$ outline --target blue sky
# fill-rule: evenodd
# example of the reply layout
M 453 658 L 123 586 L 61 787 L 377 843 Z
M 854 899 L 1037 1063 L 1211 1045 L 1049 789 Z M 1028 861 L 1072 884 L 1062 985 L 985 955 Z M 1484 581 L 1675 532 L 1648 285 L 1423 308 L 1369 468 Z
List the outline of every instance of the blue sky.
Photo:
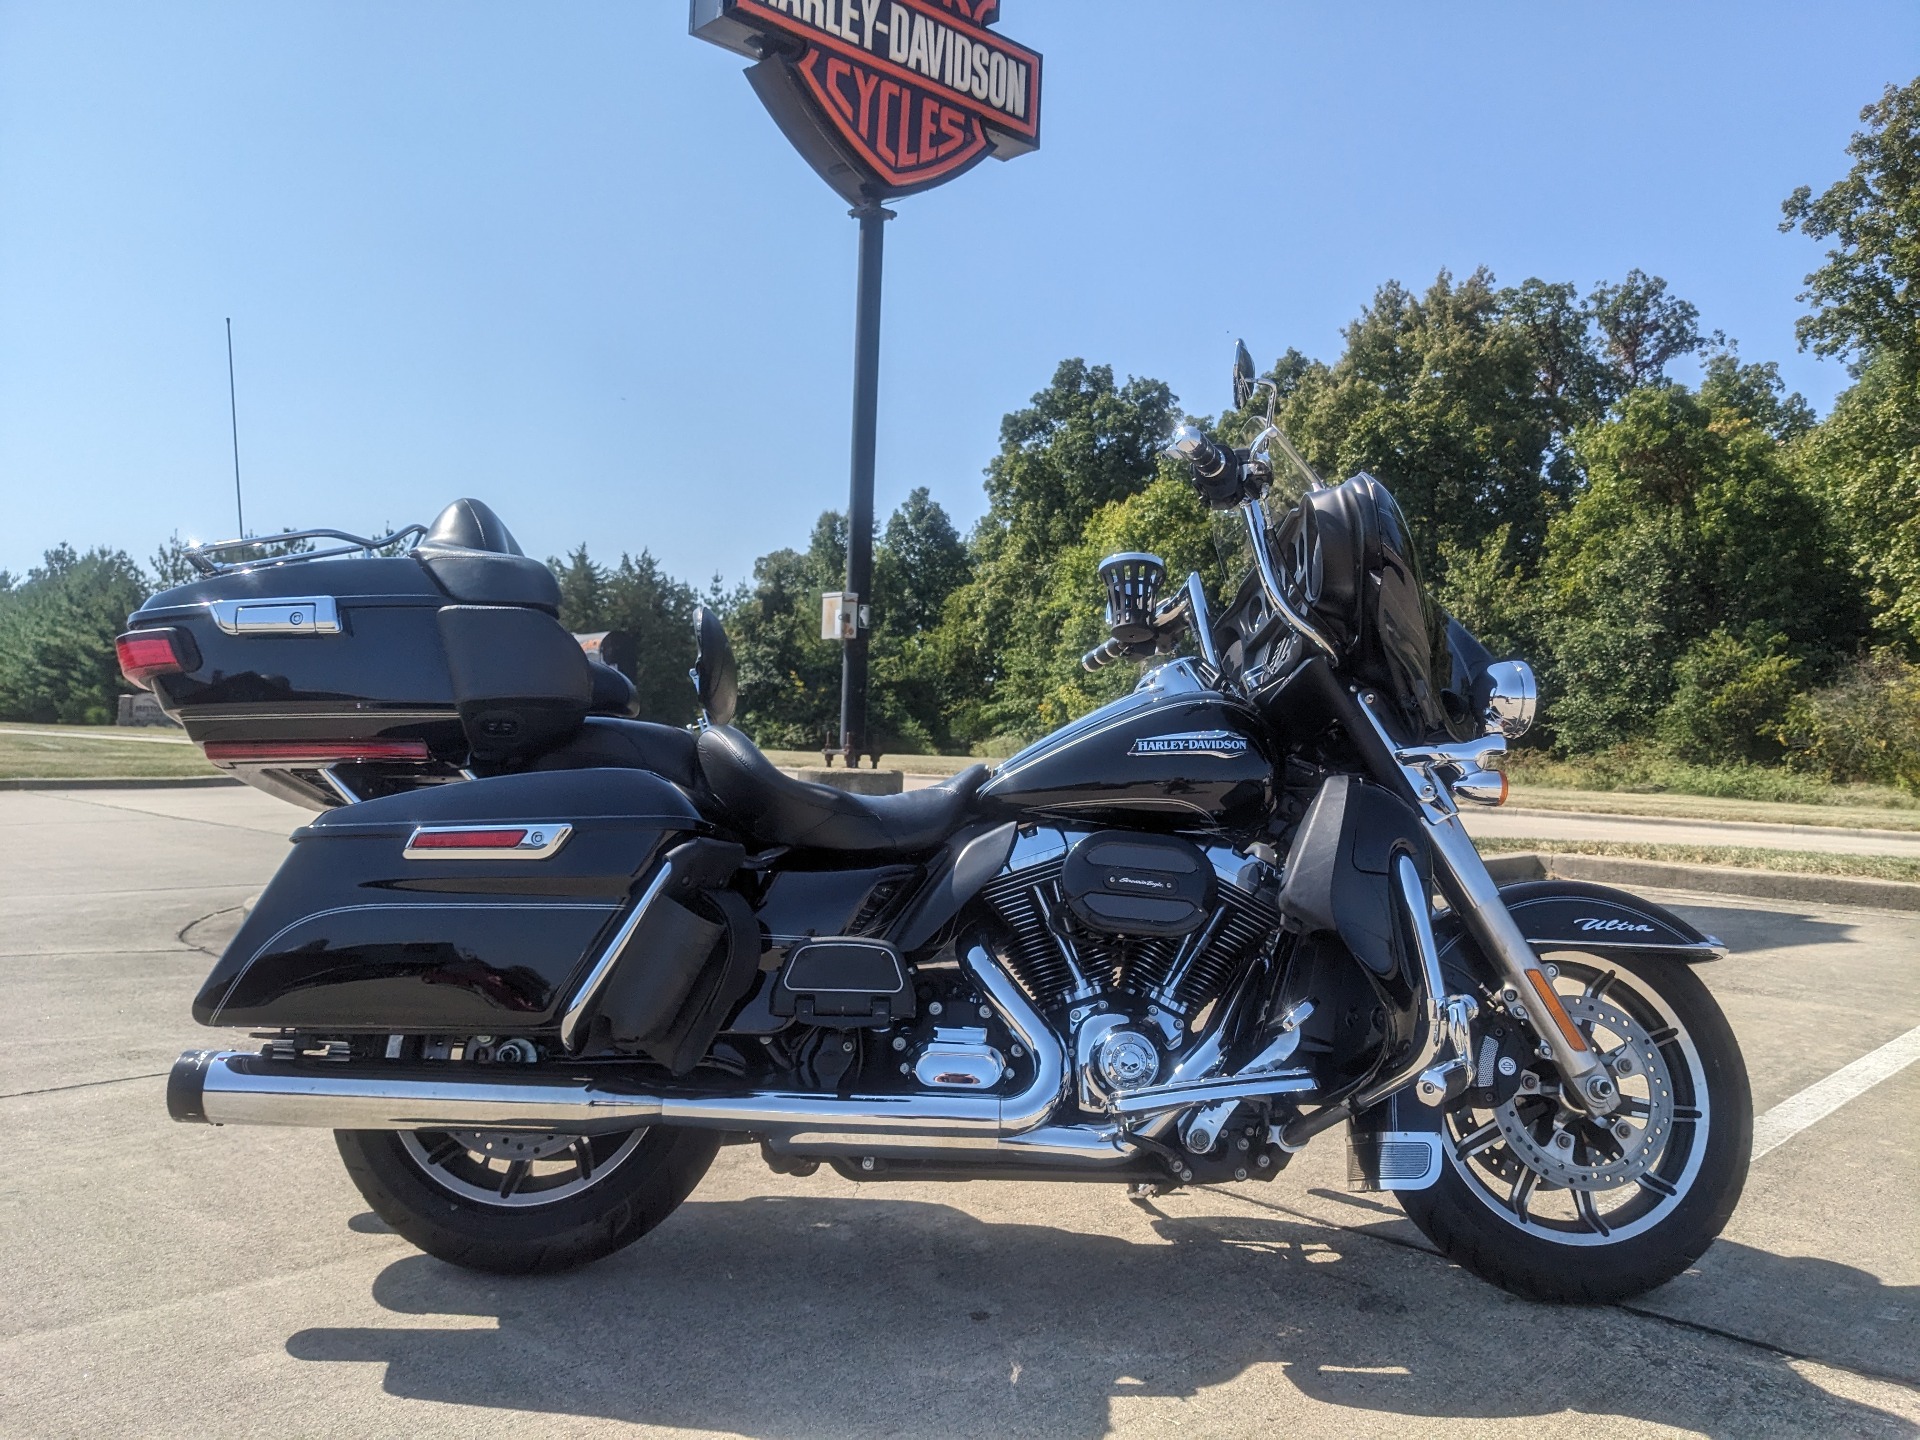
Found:
M 685 3 L 0 3 L 0 565 L 19 573 L 57 540 L 148 554 L 166 534 L 229 534 L 233 520 L 224 318 L 233 316 L 249 526 L 374 526 L 425 518 L 462 493 L 492 502 L 533 552 L 650 550 L 681 576 L 743 578 L 760 552 L 802 541 L 818 512 L 846 501 L 855 225 L 760 112 L 736 57 L 687 36 Z M 888 236 L 878 509 L 925 483 L 964 526 L 977 517 L 999 422 L 1071 354 L 1167 380 L 1193 410 L 1220 408 L 1233 338 L 1243 334 L 1263 364 L 1288 344 L 1331 359 L 1342 327 L 1386 278 L 1424 286 L 1441 267 L 1594 283 L 1638 266 L 1656 274 L 1824 410 L 1847 375 L 1794 349 L 1795 294 L 1818 251 L 1775 230 L 1783 195 L 1837 177 L 1861 106 L 1920 66 L 1920 8 L 1911 4 L 1307 5 L 1005 0 L 999 29 L 1046 55 L 1042 150 L 900 203 Z

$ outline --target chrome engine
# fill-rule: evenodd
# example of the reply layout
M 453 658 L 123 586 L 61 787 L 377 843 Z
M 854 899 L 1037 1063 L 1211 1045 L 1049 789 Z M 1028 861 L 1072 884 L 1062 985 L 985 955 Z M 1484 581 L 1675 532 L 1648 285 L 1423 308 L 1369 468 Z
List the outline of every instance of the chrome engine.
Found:
M 1202 858 L 1210 872 L 1211 905 L 1182 933 L 1129 933 L 1124 919 L 1090 923 L 1088 909 L 1063 889 L 1063 875 L 1076 848 L 1108 832 L 1046 827 L 1020 837 L 1003 873 L 982 894 L 1003 923 L 1007 940 L 1006 967 L 1037 1009 L 1071 1042 L 1075 1093 L 1081 1110 L 1097 1113 L 1112 1096 L 1164 1081 L 1197 1041 L 1224 1018 L 1215 1002 L 1279 932 L 1278 872 L 1266 863 L 1223 847 L 1199 848 L 1184 841 L 1141 834 L 1139 845 L 1177 847 Z

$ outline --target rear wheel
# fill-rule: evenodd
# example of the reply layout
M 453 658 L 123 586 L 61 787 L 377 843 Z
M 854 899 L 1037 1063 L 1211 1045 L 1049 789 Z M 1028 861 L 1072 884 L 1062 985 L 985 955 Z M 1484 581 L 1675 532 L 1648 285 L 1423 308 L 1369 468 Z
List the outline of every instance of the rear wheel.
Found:
M 718 1152 L 718 1133 L 665 1127 L 646 1128 L 593 1136 L 497 1131 L 336 1131 L 336 1142 L 350 1176 L 373 1210 L 397 1232 L 430 1255 L 465 1268 L 504 1273 L 544 1273 L 571 1269 L 603 1257 L 639 1238 L 667 1217 L 695 1187 Z
M 1400 1196 L 1409 1217 L 1449 1257 L 1495 1284 L 1529 1298 L 1557 1301 L 1615 1301 L 1642 1293 L 1680 1274 L 1701 1256 L 1729 1218 L 1744 1184 L 1751 1149 L 1752 1107 L 1746 1071 L 1731 1029 L 1701 982 L 1686 967 L 1654 958 L 1559 956 L 1554 984 L 1566 1009 L 1608 1063 L 1621 1095 L 1620 1105 L 1610 1116 L 1593 1117 L 1563 1101 L 1553 1065 L 1541 1060 L 1513 1077 L 1500 1104 L 1459 1106 L 1444 1117 L 1442 1175 L 1432 1188 Z

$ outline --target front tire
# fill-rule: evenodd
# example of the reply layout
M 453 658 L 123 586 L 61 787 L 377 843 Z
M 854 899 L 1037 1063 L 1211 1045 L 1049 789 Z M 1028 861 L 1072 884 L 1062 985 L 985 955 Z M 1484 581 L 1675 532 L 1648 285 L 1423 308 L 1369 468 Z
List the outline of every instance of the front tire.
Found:
M 1443 1118 L 1441 1176 L 1431 1188 L 1399 1196 L 1410 1219 L 1445 1255 L 1481 1277 L 1527 1299 L 1562 1302 L 1613 1302 L 1639 1295 L 1677 1276 L 1697 1261 L 1725 1225 L 1742 1191 L 1752 1148 L 1752 1103 L 1746 1070 L 1731 1028 L 1703 984 L 1684 965 L 1640 955 L 1583 955 L 1558 957 L 1555 989 L 1595 1049 L 1612 1061 L 1623 1104 L 1603 1125 L 1560 1101 L 1554 1068 L 1543 1060 L 1515 1077 L 1525 1085 L 1497 1105 L 1465 1103 Z
M 336 1143 L 349 1175 L 374 1212 L 416 1247 L 448 1263 L 486 1272 L 523 1274 L 560 1272 L 593 1262 L 633 1242 L 663 1221 L 690 1194 L 715 1158 L 719 1134 L 667 1126 L 593 1137 L 476 1131 L 433 1132 L 335 1131 Z

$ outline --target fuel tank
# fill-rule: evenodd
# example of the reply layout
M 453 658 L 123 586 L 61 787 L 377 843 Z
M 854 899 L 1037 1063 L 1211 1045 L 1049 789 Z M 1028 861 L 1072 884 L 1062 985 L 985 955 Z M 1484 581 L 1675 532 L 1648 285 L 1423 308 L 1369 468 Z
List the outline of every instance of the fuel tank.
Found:
M 1045 737 L 1006 761 L 979 792 L 979 804 L 993 814 L 1022 814 L 1168 830 L 1232 830 L 1262 821 L 1272 800 L 1273 766 L 1256 713 L 1242 702 L 1205 686 L 1189 661 L 1174 661 L 1151 672 L 1134 692 Z

